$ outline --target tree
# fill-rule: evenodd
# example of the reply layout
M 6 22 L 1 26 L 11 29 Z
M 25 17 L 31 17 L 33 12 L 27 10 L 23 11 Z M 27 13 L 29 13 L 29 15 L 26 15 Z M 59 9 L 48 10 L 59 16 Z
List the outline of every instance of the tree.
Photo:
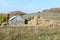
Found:
M 7 23 L 10 17 L 10 15 L 8 14 L 6 14 L 6 21 Z
M 1 22 L 2 18 L 2 14 L 0 14 L 0 23 L 2 23 L 2 20 Z
M 2 15 L 1 19 L 1 23 L 5 22 L 4 21 L 4 16 Z

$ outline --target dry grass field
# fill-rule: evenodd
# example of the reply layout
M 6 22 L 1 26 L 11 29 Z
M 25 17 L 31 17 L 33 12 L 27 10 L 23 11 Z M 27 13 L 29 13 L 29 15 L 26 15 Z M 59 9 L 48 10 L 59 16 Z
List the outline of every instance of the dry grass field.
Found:
M 0 26 L 0 40 L 60 40 L 60 26 L 56 24 L 54 25 L 45 26 L 35 25 L 12 25 Z
M 60 23 L 58 23 L 56 24 L 47 26 L 33 25 L 12 25 L 0 26 L 0 40 L 60 40 Z M 39 15 L 44 18 L 48 19 L 52 19 L 55 20 L 60 21 L 60 13 L 56 14 L 58 13 L 50 13 L 52 12 L 48 13 L 47 12 L 45 13 L 40 13 L 32 14 L 22 15 L 22 18 L 27 19 L 30 17 L 35 17 L 33 16 Z
M 39 15 L 44 18 L 49 19 L 57 20 L 60 21 L 60 13 L 54 13 L 50 12 L 47 12 L 43 13 L 38 13 L 34 14 L 22 15 L 22 18 L 26 19 L 30 17 L 38 16 Z

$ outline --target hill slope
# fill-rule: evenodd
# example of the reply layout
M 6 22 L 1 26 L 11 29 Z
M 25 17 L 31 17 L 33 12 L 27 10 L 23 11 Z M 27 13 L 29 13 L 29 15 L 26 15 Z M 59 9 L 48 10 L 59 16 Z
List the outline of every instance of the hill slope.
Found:
M 39 13 L 31 14 L 27 15 L 23 15 L 22 18 L 26 19 L 30 17 L 38 16 L 39 15 L 44 18 L 49 19 L 57 20 L 60 21 L 60 8 L 52 8 L 54 9 L 49 9 L 44 11 L 43 9 L 43 12 Z
M 9 12 L 11 17 L 12 16 L 13 16 L 17 14 L 19 15 L 23 15 L 27 14 L 21 11 L 12 11 L 14 12 Z

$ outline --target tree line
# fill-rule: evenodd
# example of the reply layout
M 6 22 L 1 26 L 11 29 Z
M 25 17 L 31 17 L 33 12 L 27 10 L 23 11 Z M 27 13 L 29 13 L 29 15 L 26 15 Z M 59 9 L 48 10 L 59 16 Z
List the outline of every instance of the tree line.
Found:
M 7 13 L 6 15 L 0 14 L 0 23 L 8 22 L 8 21 L 10 17 L 9 13 L 8 15 Z

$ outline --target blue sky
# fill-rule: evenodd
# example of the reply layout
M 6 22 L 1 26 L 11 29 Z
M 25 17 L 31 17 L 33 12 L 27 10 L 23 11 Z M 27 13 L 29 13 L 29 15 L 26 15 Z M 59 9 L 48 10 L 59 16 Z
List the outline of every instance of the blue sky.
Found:
M 1 13 L 13 11 L 19 11 L 19 10 L 27 13 L 31 13 L 41 11 L 46 9 L 55 8 L 59 8 L 60 6 L 60 0 L 0 0 L 0 11 Z

